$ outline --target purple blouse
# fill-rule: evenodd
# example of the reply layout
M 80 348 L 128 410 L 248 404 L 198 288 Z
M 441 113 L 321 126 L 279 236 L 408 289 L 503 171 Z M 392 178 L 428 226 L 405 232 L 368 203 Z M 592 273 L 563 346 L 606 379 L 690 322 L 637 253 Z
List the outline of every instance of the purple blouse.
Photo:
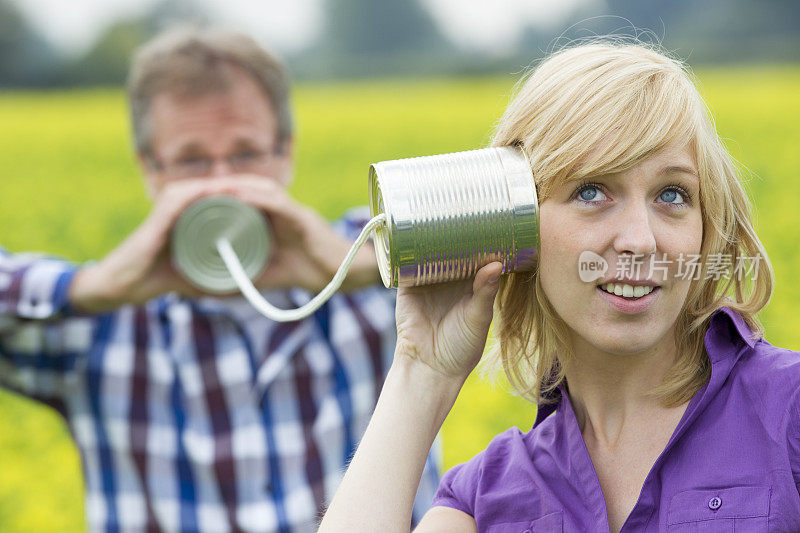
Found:
M 621 531 L 715 532 L 722 531 L 800 531 L 800 352 L 774 347 L 764 340 L 752 341 L 751 331 L 738 313 L 725 306 L 713 315 L 704 341 L 712 366 L 711 379 L 694 395 L 667 445 L 647 475 L 637 501 Z M 481 532 L 504 533 L 579 531 L 609 531 L 606 507 L 601 488 L 567 394 L 559 387 L 557 404 L 542 407 L 532 429 L 524 435 L 514 427 L 495 437 L 485 450 L 466 463 L 453 467 L 442 478 L 433 505 L 458 509 L 474 517 Z

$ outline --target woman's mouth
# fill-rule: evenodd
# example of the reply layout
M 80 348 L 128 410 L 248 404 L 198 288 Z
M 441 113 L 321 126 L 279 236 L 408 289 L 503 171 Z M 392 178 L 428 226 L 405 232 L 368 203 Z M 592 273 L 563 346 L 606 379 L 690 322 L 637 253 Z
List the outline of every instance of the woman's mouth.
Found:
M 640 313 L 648 309 L 656 299 L 660 291 L 660 286 L 640 285 L 632 285 L 620 283 L 607 283 L 596 287 L 602 297 L 611 307 L 620 312 L 627 314 L 635 314 Z

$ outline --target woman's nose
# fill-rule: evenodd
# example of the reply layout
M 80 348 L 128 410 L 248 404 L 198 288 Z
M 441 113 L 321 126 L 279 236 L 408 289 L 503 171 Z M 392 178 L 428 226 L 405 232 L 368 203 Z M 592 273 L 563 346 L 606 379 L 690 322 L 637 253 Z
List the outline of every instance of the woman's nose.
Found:
M 619 254 L 627 253 L 638 255 L 648 255 L 656 252 L 656 239 L 650 223 L 650 216 L 646 205 L 632 202 L 621 211 L 615 221 L 616 229 L 616 236 L 614 242 L 615 251 Z

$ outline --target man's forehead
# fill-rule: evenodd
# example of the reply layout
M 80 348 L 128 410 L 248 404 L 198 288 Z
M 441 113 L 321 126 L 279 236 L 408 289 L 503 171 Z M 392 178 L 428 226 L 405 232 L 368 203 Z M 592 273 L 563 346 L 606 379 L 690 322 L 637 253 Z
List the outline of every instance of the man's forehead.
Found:
M 165 143 L 170 145 L 172 150 L 176 149 L 175 144 L 196 144 L 244 142 L 249 139 L 259 143 L 272 142 L 277 134 L 277 119 L 270 102 L 255 83 L 245 78 L 242 82 L 231 85 L 229 89 L 188 96 L 176 92 L 164 91 L 156 95 L 152 100 L 150 112 L 154 149 L 159 150 Z
M 269 97 L 255 75 L 236 64 L 229 61 L 220 61 L 207 68 L 203 68 L 195 64 L 188 66 L 185 70 L 180 68 L 180 74 L 170 75 L 164 75 L 155 84 L 152 94 L 152 98 L 171 98 L 182 100 L 224 95 L 233 92 L 240 93 L 245 92 L 260 95 L 265 101 L 269 102 Z
M 156 113 L 185 108 L 195 109 L 201 107 L 215 107 L 235 110 L 237 109 L 260 113 L 266 111 L 274 114 L 273 106 L 269 99 L 260 87 L 249 75 L 238 75 L 225 85 L 209 87 L 204 90 L 193 89 L 180 86 L 174 87 L 167 87 L 155 94 L 151 100 L 150 113 Z

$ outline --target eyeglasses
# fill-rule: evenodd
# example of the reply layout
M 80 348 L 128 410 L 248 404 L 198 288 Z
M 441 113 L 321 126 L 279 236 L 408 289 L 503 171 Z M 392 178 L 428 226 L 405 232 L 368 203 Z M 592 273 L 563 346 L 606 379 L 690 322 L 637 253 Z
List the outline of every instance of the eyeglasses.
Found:
M 249 149 L 241 150 L 226 156 L 216 158 L 205 155 L 189 156 L 181 158 L 173 162 L 165 163 L 157 161 L 158 167 L 173 178 L 201 177 L 209 175 L 217 161 L 224 161 L 232 173 L 247 173 L 262 170 L 273 160 L 273 156 L 282 154 L 282 150 L 275 148 L 268 151 Z

